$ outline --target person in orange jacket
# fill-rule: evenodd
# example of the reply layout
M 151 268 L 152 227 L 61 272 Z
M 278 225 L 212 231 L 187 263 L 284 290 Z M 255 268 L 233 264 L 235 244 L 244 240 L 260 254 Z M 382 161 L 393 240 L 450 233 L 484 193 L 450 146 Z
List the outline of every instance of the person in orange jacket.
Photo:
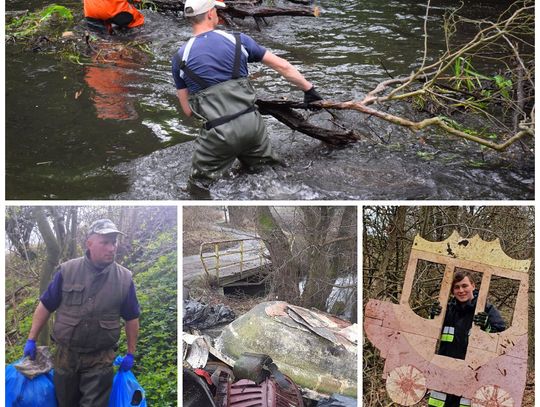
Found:
M 114 24 L 122 28 L 133 28 L 144 24 L 144 15 L 138 11 L 135 7 L 126 0 L 84 0 L 84 16 L 89 24 L 98 28 L 106 28 L 110 34 L 112 31 L 112 25 Z M 134 1 L 139 2 L 142 0 L 135 0 Z

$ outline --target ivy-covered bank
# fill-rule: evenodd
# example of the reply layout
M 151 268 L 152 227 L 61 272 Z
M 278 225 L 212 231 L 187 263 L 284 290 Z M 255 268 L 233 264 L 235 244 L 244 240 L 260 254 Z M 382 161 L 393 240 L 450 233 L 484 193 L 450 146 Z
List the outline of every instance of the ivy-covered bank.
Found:
M 149 406 L 169 407 L 177 405 L 177 269 L 177 255 L 174 251 L 160 256 L 148 266 L 147 271 L 136 274 L 134 278 L 141 308 L 140 324 L 141 324 L 135 365 L 133 371 L 139 382 L 145 390 Z M 121 341 L 120 353 L 125 354 L 126 341 L 123 333 Z M 164 233 L 159 238 L 167 241 L 171 238 Z M 156 241 L 151 245 L 156 246 Z

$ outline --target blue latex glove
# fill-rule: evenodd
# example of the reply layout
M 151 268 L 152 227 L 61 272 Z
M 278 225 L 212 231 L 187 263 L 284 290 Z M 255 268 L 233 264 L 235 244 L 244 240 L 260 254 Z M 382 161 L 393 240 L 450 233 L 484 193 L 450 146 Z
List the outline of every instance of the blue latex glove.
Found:
M 29 339 L 28 339 L 25 345 L 24 350 L 24 356 L 28 356 L 31 360 L 35 360 L 36 356 L 36 344 L 35 340 Z
M 119 369 L 123 371 L 128 371 L 133 367 L 134 363 L 134 355 L 130 353 L 127 353 L 123 359 L 120 365 Z

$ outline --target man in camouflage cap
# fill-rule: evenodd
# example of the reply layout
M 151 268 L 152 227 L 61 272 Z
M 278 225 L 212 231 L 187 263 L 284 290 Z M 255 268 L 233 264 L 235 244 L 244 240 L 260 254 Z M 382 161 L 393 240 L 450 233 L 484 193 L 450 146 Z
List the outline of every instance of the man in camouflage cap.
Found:
M 120 335 L 120 318 L 124 319 L 128 351 L 119 368 L 125 371 L 132 369 L 139 328 L 139 305 L 130 271 L 115 262 L 118 235 L 123 234 L 110 219 L 101 219 L 92 223 L 87 235 L 85 256 L 62 263 L 58 268 L 53 280 L 42 295 L 33 316 L 32 326 L 24 350 L 24 355 L 34 359 L 36 354 L 36 339 L 52 312 L 56 312 L 52 336 L 57 346 L 54 380 L 56 395 L 60 407 L 107 407 L 114 374 L 112 364 Z

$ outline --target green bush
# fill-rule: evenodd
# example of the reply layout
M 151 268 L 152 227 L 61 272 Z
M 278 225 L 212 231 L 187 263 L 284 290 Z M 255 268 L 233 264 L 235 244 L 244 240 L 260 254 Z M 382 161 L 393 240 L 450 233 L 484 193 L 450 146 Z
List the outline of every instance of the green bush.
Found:
M 139 382 L 145 390 L 149 405 L 168 407 L 177 405 L 177 261 L 176 250 L 159 256 L 148 269 L 137 274 L 134 278 L 141 310 L 140 322 L 141 326 L 137 348 L 136 362 L 133 371 Z M 158 240 L 165 246 L 171 242 L 167 239 L 174 239 L 176 235 L 163 233 Z M 126 342 L 124 336 L 120 342 L 121 346 L 120 352 L 126 352 Z M 155 241 L 151 246 L 146 248 L 155 249 Z M 163 235 L 169 235 L 163 241 Z

